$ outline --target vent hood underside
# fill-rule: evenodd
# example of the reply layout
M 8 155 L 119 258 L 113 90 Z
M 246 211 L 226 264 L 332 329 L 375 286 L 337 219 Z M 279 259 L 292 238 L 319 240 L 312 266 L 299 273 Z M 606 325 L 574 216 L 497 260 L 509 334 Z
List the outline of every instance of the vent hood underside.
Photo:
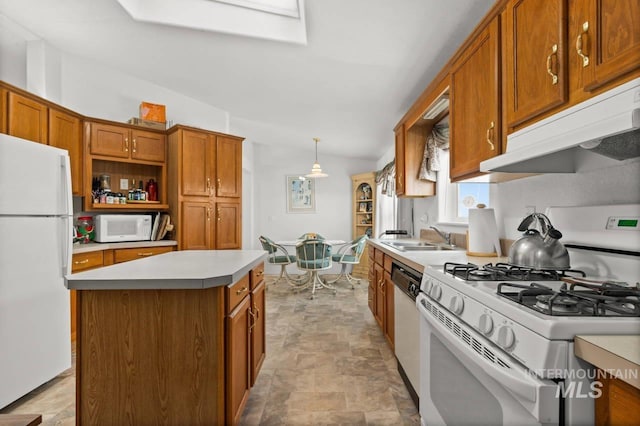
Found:
M 480 163 L 480 171 L 487 172 L 527 173 L 572 173 L 576 171 L 575 160 L 580 151 L 588 151 L 619 160 L 624 160 L 640 156 L 640 77 L 531 125 L 508 136 L 506 153 L 484 161 Z

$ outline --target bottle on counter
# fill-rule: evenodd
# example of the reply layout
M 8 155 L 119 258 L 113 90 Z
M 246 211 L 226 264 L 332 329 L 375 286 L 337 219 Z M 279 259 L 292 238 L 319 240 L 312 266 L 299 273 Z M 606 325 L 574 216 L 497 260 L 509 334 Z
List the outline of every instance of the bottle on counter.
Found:
M 153 180 L 155 179 L 151 179 L 147 182 L 146 186 L 146 190 L 148 194 L 147 200 L 150 201 L 157 201 L 157 183 Z

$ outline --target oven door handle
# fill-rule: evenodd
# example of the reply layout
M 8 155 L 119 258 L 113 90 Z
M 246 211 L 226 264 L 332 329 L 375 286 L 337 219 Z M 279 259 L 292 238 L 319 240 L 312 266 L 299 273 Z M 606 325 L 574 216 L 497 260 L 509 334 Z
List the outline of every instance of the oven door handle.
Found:
M 505 371 L 476 352 L 471 348 L 452 335 L 450 330 L 438 321 L 433 319 L 432 315 L 422 303 L 427 297 L 419 293 L 416 305 L 421 315 L 426 319 L 430 326 L 438 330 L 441 335 L 449 344 L 468 356 L 485 369 L 493 378 L 510 391 L 527 400 L 535 403 L 537 399 L 537 389 L 541 384 L 534 378 L 522 367 L 517 364 L 512 362 L 510 366 L 510 374 Z M 473 337 L 477 340 L 486 344 L 486 339 L 480 337 L 469 327 L 465 327 L 470 331 Z M 494 352 L 497 350 L 492 348 Z

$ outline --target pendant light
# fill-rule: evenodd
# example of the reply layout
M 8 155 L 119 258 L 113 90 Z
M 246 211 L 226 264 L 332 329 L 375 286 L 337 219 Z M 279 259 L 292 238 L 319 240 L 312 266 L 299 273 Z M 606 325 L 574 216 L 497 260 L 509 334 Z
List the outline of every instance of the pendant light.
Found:
M 313 138 L 315 142 L 315 161 L 309 174 L 305 175 L 305 177 L 310 178 L 317 178 L 328 177 L 328 174 L 322 172 L 322 170 L 318 162 L 317 153 L 317 144 L 319 140 L 319 138 Z

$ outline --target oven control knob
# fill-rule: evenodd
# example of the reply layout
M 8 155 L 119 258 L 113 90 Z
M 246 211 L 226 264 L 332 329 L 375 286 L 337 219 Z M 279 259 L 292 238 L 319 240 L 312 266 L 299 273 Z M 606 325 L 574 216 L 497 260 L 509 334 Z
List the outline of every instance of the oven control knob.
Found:
M 480 316 L 479 321 L 479 331 L 485 335 L 489 336 L 493 330 L 493 322 L 492 317 L 488 314 L 485 313 Z
M 512 348 L 515 342 L 515 334 L 513 330 L 508 326 L 502 326 L 498 331 L 497 341 L 498 345 L 505 349 L 508 349 Z
M 430 279 L 425 279 L 424 286 L 424 291 L 427 293 L 429 293 L 432 286 L 432 280 Z
M 430 292 L 430 296 L 436 301 L 439 301 L 442 295 L 442 291 L 441 286 L 433 284 Z
M 454 314 L 459 315 L 461 314 L 464 308 L 464 302 L 461 296 L 459 295 L 455 295 L 451 300 L 449 305 L 450 309 Z

